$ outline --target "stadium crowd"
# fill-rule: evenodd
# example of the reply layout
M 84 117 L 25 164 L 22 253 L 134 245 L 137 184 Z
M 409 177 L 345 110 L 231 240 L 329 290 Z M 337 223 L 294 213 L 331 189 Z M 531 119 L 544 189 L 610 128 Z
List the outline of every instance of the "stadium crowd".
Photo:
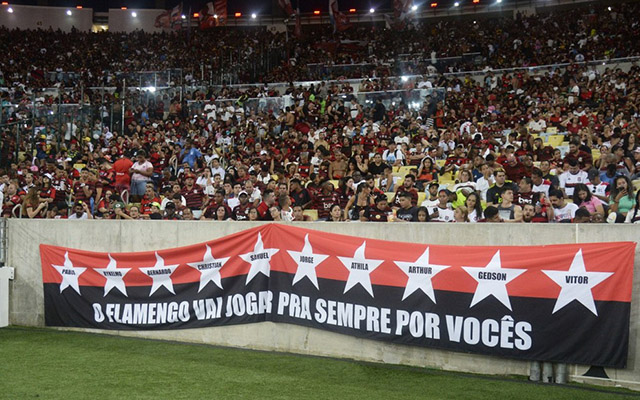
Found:
M 5 56 L 0 59 L 0 86 L 49 87 L 53 84 L 91 87 L 119 85 L 117 72 L 185 70 L 184 76 L 189 82 L 199 80 L 210 81 L 210 71 L 234 73 L 234 83 L 309 81 L 424 73 L 434 59 L 458 57 L 471 53 L 479 53 L 483 61 L 461 59 L 452 64 L 443 64 L 438 72 L 467 71 L 480 68 L 507 68 L 609 59 L 640 55 L 640 46 L 636 39 L 640 34 L 640 25 L 635 17 L 640 10 L 640 5 L 635 2 L 616 4 L 602 2 L 573 7 L 567 10 L 542 11 L 538 14 L 471 19 L 417 20 L 400 30 L 385 29 L 383 25 L 357 24 L 335 35 L 329 24 L 305 25 L 304 34 L 300 38 L 260 27 L 237 29 L 231 27 L 204 31 L 190 29 L 190 34 L 157 33 L 151 34 L 140 31 L 129 34 L 103 32 L 99 33 L 0 29 L 0 50 Z M 329 66 L 365 63 L 364 67 L 343 69 L 316 69 L 309 66 L 315 62 Z M 403 63 L 395 68 L 389 66 L 402 59 Z M 139 80 L 134 78 L 128 85 L 138 85 Z
M 169 107 L 150 105 L 126 110 L 124 133 L 104 127 L 101 120 L 60 124 L 38 120 L 29 139 L 16 142 L 11 130 L 1 131 L 0 168 L 0 199 L 5 217 L 20 216 L 24 218 L 216 220 L 479 222 L 640 222 L 640 126 L 638 122 L 640 102 L 640 67 L 634 64 L 628 69 L 598 69 L 574 63 L 533 76 L 524 71 L 502 74 L 487 73 L 480 79 L 435 75 L 402 82 L 402 89 L 440 87 L 446 90 L 445 102 L 427 95 L 422 104 L 390 103 L 380 99 L 360 105 L 350 85 L 337 83 L 291 87 L 286 91 L 294 100 L 293 105 L 280 110 L 258 111 L 246 106 L 247 92 L 234 101 L 221 104 L 208 100 L 223 95 L 225 88 L 187 93 L 186 98 L 202 101 L 197 113 L 186 111 L 185 103 L 172 99 Z M 363 80 L 358 91 L 375 90 L 385 79 Z M 505 62 L 520 64 L 515 53 L 507 53 Z M 574 23 L 587 26 L 588 13 Z M 531 28 L 545 40 L 545 30 Z M 604 24 L 611 29 L 623 29 L 617 24 Z M 634 44 L 619 49 L 633 52 Z M 598 33 L 585 36 L 589 43 Z M 523 43 L 534 44 L 529 37 Z

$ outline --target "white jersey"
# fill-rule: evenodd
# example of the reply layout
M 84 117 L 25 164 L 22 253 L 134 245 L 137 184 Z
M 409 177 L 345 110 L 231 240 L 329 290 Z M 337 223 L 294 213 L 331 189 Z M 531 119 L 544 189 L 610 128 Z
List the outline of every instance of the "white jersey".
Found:
M 550 188 L 552 185 L 551 181 L 547 180 L 543 180 L 540 184 L 541 185 L 532 185 L 532 191 L 536 193 L 543 193 L 545 196 L 545 198 L 548 198 Z
M 563 208 L 554 208 L 554 218 L 556 222 L 563 220 L 569 220 L 575 218 L 575 213 L 579 208 L 576 204 L 572 203 L 566 203 Z
M 443 209 L 439 207 L 437 207 L 433 210 L 438 212 L 438 217 L 434 218 L 433 221 L 446 222 L 450 222 L 454 221 L 454 212 L 452 209 L 446 208 L 448 209 Z
M 607 197 L 607 193 L 606 192 L 609 185 L 607 183 L 601 182 L 600 184 L 596 185 L 589 183 L 587 185 L 592 194 L 599 196 Z
M 577 184 L 585 184 L 589 183 L 588 176 L 586 172 L 581 170 L 576 175 L 572 174 L 568 171 L 562 173 L 559 177 L 559 183 L 560 187 L 564 189 L 567 196 L 572 196 L 574 189 Z

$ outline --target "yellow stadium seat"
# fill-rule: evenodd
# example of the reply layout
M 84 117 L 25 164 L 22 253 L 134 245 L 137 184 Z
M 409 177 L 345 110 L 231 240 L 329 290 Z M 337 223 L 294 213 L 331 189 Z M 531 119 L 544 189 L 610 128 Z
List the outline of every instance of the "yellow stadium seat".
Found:
M 338 188 L 339 184 L 339 180 L 330 180 L 330 183 L 332 183 L 334 187 L 334 188 Z
M 392 203 L 393 199 L 395 195 L 395 193 L 393 192 L 385 192 L 385 194 L 389 203 Z
M 592 149 L 591 154 L 592 152 L 592 157 L 594 162 L 599 159 L 600 159 L 601 155 L 601 154 L 600 150 Z
M 444 174 L 439 177 L 439 183 L 441 183 L 443 181 L 454 181 L 454 178 L 452 173 L 451 171 Z
M 550 134 L 557 134 L 558 130 L 556 127 L 547 127 L 547 128 L 546 132 Z
M 440 168 L 441 168 L 445 165 L 446 161 L 447 160 L 436 160 L 436 165 Z
M 419 207 L 426 198 L 426 193 L 424 192 L 419 192 L 418 195 L 418 199 L 417 204 Z
M 548 137 L 548 145 L 549 145 L 555 148 L 556 147 L 560 146 L 564 142 L 565 136 L 561 135 L 553 135 Z
M 640 179 L 632 181 L 632 185 L 633 184 L 635 191 L 640 190 Z
M 303 211 L 303 214 L 311 217 L 312 221 L 316 221 L 318 218 L 318 210 L 312 209 L 308 209 Z

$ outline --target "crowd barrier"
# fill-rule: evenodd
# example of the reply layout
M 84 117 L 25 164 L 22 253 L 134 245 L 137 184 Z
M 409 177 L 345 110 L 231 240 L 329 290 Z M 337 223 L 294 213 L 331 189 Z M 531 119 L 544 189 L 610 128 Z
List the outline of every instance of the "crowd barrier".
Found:
M 199 243 L 228 235 L 256 226 L 257 223 L 243 222 L 137 221 L 84 221 L 24 220 L 7 220 L 8 255 L 7 265 L 15 268 L 15 280 L 11 281 L 10 323 L 14 325 L 44 326 L 44 304 L 39 247 L 41 243 L 94 251 L 127 252 L 169 248 Z M 344 358 L 384 363 L 429 367 L 476 373 L 529 375 L 529 363 L 507 359 L 384 343 L 298 326 L 266 322 L 254 324 L 170 331 L 99 331 L 103 333 L 265 350 Z M 300 223 L 295 226 L 361 237 L 417 243 L 465 245 L 534 245 L 635 240 L 639 237 L 637 227 L 632 225 L 618 225 L 558 224 L 551 225 L 499 224 L 420 224 Z M 605 385 L 618 385 L 640 390 L 640 337 L 638 333 L 640 322 L 640 276 L 636 273 L 633 284 L 628 364 L 626 369 L 605 369 L 608 379 L 583 376 L 591 366 L 570 365 L 568 369 L 570 380 Z M 639 248 L 636 248 L 634 269 L 640 268 Z

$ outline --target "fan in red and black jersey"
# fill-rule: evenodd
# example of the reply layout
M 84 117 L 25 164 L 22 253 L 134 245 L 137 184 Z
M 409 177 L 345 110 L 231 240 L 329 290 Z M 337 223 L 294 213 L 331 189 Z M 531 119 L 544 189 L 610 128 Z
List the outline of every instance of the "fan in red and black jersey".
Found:
M 326 181 L 322 186 L 321 191 L 316 194 L 313 198 L 312 203 L 312 208 L 318 210 L 318 219 L 324 219 L 328 218 L 331 206 L 334 204 L 339 204 L 340 200 L 340 196 L 338 194 L 335 190 L 334 185 L 330 181 Z
M 239 204 L 233 208 L 231 215 L 234 220 L 241 221 L 249 220 L 249 211 L 254 205 L 248 201 L 249 199 L 248 195 L 246 191 L 240 191 L 238 196 Z

